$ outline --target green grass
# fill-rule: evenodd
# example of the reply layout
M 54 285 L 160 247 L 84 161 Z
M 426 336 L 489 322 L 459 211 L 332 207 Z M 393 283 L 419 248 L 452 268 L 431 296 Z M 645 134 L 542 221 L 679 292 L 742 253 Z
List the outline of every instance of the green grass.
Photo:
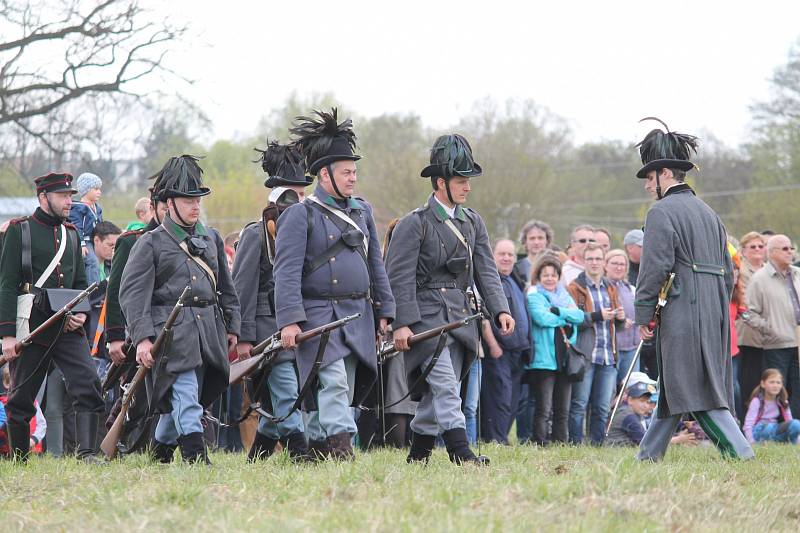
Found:
M 7 530 L 46 531 L 72 530 L 133 531 L 296 531 L 301 530 L 350 531 L 564 531 L 798 531 L 800 527 L 800 447 L 784 445 L 759 446 L 756 462 L 725 462 L 713 448 L 672 448 L 662 464 L 641 464 L 634 460 L 634 449 L 599 449 L 584 447 L 555 447 L 551 448 L 483 446 L 483 452 L 493 458 L 490 468 L 457 467 L 448 462 L 445 451 L 437 450 L 428 467 L 406 465 L 402 451 L 387 451 L 359 454 L 356 462 L 295 466 L 282 453 L 259 465 L 246 465 L 243 455 L 213 454 L 214 467 L 151 464 L 142 457 L 132 457 L 105 467 L 94 467 L 67 460 L 34 457 L 26 467 L 0 461 L 0 519 Z

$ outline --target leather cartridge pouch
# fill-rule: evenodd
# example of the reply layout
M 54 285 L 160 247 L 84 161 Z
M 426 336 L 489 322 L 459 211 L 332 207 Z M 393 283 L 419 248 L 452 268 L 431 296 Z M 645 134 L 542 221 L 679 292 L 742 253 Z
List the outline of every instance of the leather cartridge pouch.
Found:
M 447 260 L 445 265 L 447 269 L 451 274 L 458 275 L 466 271 L 467 267 L 467 257 L 454 257 Z
M 344 232 L 340 235 L 342 240 L 348 247 L 352 249 L 356 249 L 363 245 L 364 235 L 362 232 L 356 229 L 352 229 Z
M 36 303 L 38 309 L 47 314 L 54 313 L 58 311 L 83 291 L 75 289 L 53 288 L 37 290 Z M 88 298 L 85 298 L 74 307 L 71 311 L 73 313 L 91 313 L 91 308 Z

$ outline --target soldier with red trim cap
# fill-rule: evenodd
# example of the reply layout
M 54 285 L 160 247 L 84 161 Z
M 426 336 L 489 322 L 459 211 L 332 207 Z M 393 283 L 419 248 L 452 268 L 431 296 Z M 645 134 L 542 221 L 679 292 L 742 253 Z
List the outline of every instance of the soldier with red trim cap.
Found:
M 53 361 L 65 376 L 68 393 L 75 401 L 77 448 L 77 457 L 88 463 L 98 462 L 97 428 L 104 405 L 101 396 L 100 385 L 83 328 L 87 315 L 76 308 L 58 323 L 35 337 L 32 344 L 17 353 L 15 346 L 19 339 L 43 323 L 55 313 L 53 298 L 48 296 L 48 289 L 85 289 L 87 285 L 78 232 L 67 220 L 76 190 L 72 185 L 73 177 L 67 173 L 54 173 L 35 179 L 39 207 L 32 215 L 12 221 L 5 236 L 0 261 L 0 332 L 3 356 L 10 361 L 12 384 L 6 409 L 8 413 L 8 432 L 14 457 L 25 462 L 29 453 L 29 421 L 35 415 L 34 399 Z

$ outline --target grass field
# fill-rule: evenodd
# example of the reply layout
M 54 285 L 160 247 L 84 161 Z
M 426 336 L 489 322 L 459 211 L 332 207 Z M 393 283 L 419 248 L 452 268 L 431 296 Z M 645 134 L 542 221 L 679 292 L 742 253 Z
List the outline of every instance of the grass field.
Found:
M 641 464 L 635 461 L 633 449 L 599 449 L 584 447 L 556 447 L 548 448 L 483 446 L 483 452 L 492 458 L 491 468 L 452 466 L 443 450 L 437 450 L 429 466 L 407 466 L 400 451 L 382 451 L 359 455 L 356 463 L 295 466 L 282 454 L 258 465 L 246 465 L 243 455 L 213 454 L 213 467 L 151 464 L 142 457 L 132 457 L 105 467 L 85 466 L 74 461 L 35 457 L 25 468 L 5 461 L 0 462 L 0 521 L 6 531 L 233 531 L 293 531 L 312 530 L 335 531 L 566 531 L 800 531 L 800 447 L 772 445 L 757 448 L 757 461 L 742 463 L 722 461 L 713 448 L 672 448 L 663 464 Z

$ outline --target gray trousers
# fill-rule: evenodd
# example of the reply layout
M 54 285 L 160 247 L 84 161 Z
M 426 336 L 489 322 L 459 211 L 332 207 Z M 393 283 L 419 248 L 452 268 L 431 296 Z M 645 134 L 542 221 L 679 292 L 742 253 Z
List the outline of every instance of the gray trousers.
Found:
M 309 413 L 306 419 L 306 433 L 309 440 L 324 440 L 328 437 L 342 433 L 356 434 L 357 428 L 351 406 L 353 399 L 356 368 L 358 362 L 355 355 L 351 355 L 333 362 L 319 371 L 319 388 L 317 392 L 317 404 L 318 410 Z
M 458 378 L 461 374 L 463 359 L 462 350 L 454 349 L 451 357 L 451 344 L 444 348 L 436 364 L 426 378 L 429 388 L 420 401 L 415 415 L 411 422 L 411 430 L 418 434 L 430 436 L 435 436 L 444 431 L 457 428 L 466 428 L 466 420 L 461 408 L 460 385 Z M 422 370 L 427 369 L 432 357 L 428 357 L 423 363 Z
M 272 406 L 273 414 L 278 417 L 283 416 L 293 407 L 298 395 L 298 384 L 293 362 L 288 360 L 275 365 L 271 370 L 267 380 Z M 275 440 L 296 433 L 304 431 L 302 416 L 299 411 L 295 411 L 285 420 L 277 424 L 264 417 L 260 417 L 258 425 L 258 432 L 267 437 Z
M 171 389 L 171 400 L 172 412 L 160 415 L 155 431 L 155 439 L 159 442 L 171 445 L 177 444 L 179 437 L 195 433 L 203 433 L 202 418 L 205 411 L 199 402 L 200 392 L 199 387 L 204 371 L 203 366 L 179 374 Z
M 728 409 L 714 409 L 716 410 L 692 412 L 692 414 L 703 430 L 724 457 L 734 459 L 754 459 L 754 452 Z M 642 460 L 658 461 L 663 457 L 679 423 L 682 415 L 678 414 L 665 418 L 654 418 L 641 441 L 637 459 Z

